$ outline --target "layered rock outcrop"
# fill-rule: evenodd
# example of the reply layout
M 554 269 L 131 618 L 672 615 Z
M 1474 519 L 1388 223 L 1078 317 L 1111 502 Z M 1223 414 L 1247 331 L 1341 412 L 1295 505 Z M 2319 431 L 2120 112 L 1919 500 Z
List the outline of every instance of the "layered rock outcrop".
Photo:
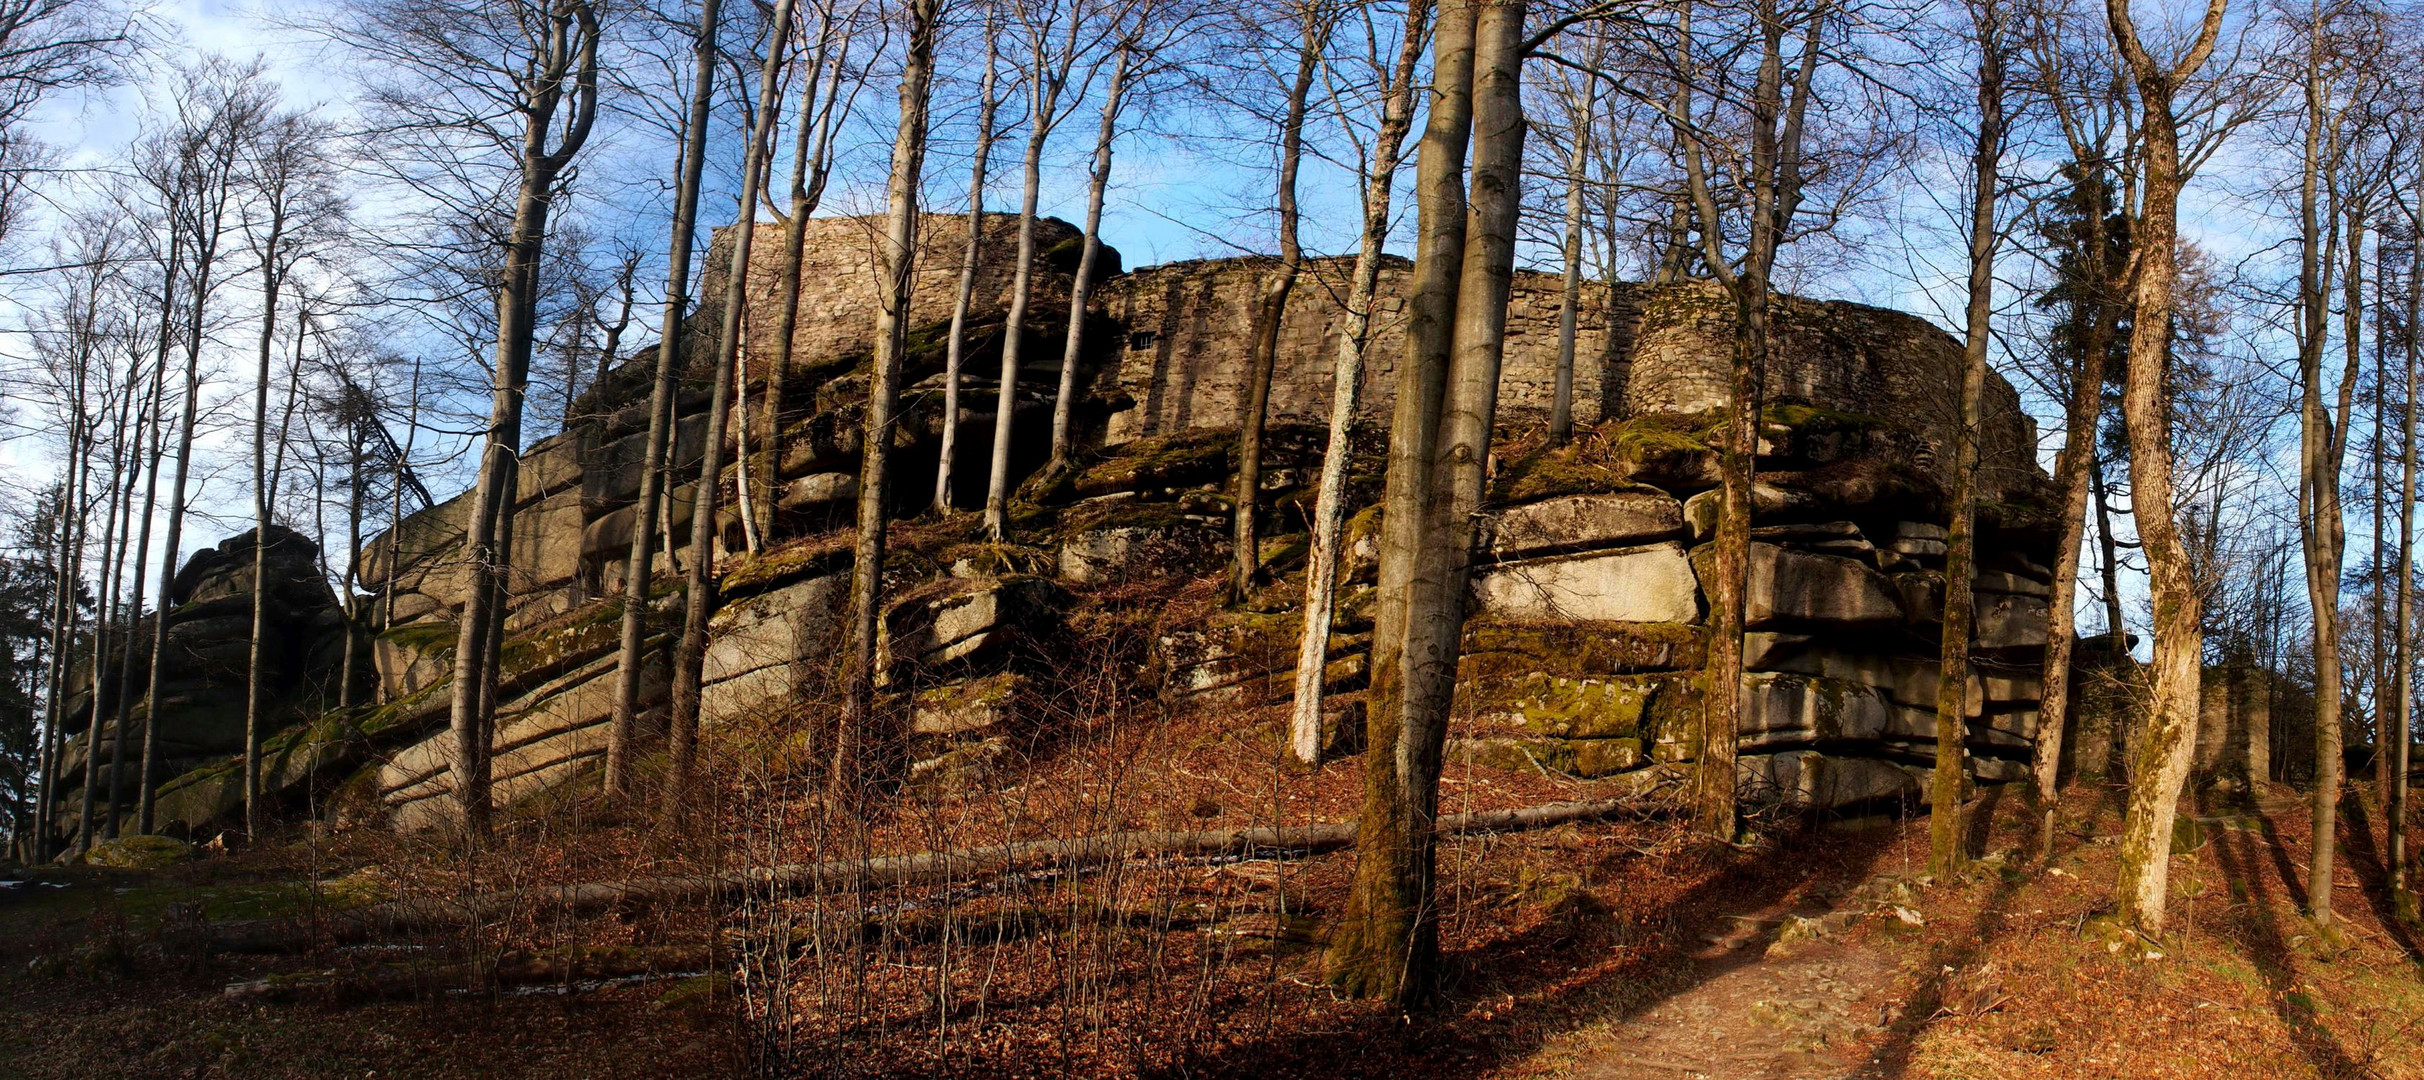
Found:
M 1537 436 L 1556 365 L 1556 278 L 1524 272 L 1514 289 L 1485 560 L 1475 575 L 1456 730 L 1458 755 L 1483 764 L 1597 777 L 1692 756 L 1705 644 L 1702 555 L 1713 520 L 1714 434 L 1730 336 L 1730 307 L 1707 285 L 1585 289 L 1574 444 L 1549 450 Z M 883 651 L 885 685 L 920 776 L 992 759 L 1032 722 L 1040 695 L 1074 663 L 1068 612 L 1127 588 L 1217 575 L 1227 559 L 1229 498 L 1252 296 L 1265 260 L 1233 259 L 1149 268 L 1098 282 L 1079 374 L 1080 466 L 1021 486 L 1011 546 L 985 544 L 968 515 L 896 528 Z M 1957 343 L 1918 319 L 1855 305 L 1786 300 L 1763 426 L 1744 735 L 1745 777 L 1778 795 L 1823 805 L 1920 795 L 1934 737 L 1934 675 Z M 726 552 L 707 662 L 707 720 L 798 706 L 822 693 L 850 567 L 844 523 L 854 484 L 875 285 L 863 220 L 816 222 L 791 366 L 766 372 L 772 342 L 752 339 L 749 379 L 735 413 L 715 542 Z M 619 369 L 581 402 L 578 422 L 526 452 L 517 495 L 507 669 L 496 738 L 499 794 L 508 799 L 577 777 L 602 753 L 614 612 L 634 518 L 646 358 Z M 1280 582 L 1242 610 L 1158 635 L 1147 665 L 1174 702 L 1225 708 L 1277 699 L 1292 678 L 1307 488 L 1320 460 L 1342 290 L 1300 287 L 1285 319 L 1266 469 L 1267 567 Z M 1983 434 L 1979 657 L 1967 722 L 1982 781 L 2018 776 L 2032 747 L 2052 529 L 2031 428 L 2009 387 L 1992 379 Z M 364 550 L 365 580 L 395 612 L 375 650 L 389 709 L 425 718 L 444 692 L 462 581 L 460 499 L 414 516 Z M 926 501 L 939 436 L 942 336 L 966 220 L 930 218 L 892 458 L 904 517 Z M 1006 302 L 1008 218 L 989 218 L 963 393 L 957 503 L 981 503 Z M 1049 260 L 1019 384 L 1011 473 L 1025 477 L 1043 462 L 1069 279 Z M 1403 318 L 1403 268 L 1385 271 L 1351 487 L 1360 506 L 1378 501 L 1381 437 Z M 399 826 L 444 824 L 451 740 L 431 736 L 387 758 L 373 786 Z M 1373 511 L 1353 527 L 1350 578 L 1327 677 L 1349 714 L 1364 677 Z M 698 370 L 680 403 L 675 475 L 695 478 L 706 404 Z M 771 499 L 764 551 L 745 555 L 733 492 Z M 772 326 L 775 244 L 759 244 L 751 334 Z M 684 561 L 694 483 L 670 494 L 671 565 Z M 1046 222 L 1044 249 L 1069 247 L 1067 227 Z
M 71 735 L 63 744 L 59 791 L 70 831 L 77 827 L 86 780 L 97 780 L 96 815 L 104 814 L 114 777 L 125 813 L 133 813 L 146 717 L 156 710 L 159 718 L 153 733 L 160 762 L 159 824 L 168 831 L 191 833 L 210 824 L 242 800 L 240 772 L 232 766 L 243 754 L 253 625 L 255 533 L 247 531 L 194 554 L 170 583 L 158 702 L 136 699 L 129 712 L 122 772 L 111 771 L 118 754 L 115 699 L 121 670 L 114 661 L 103 670 L 100 727 L 93 731 L 94 694 L 89 666 L 75 673 L 78 686 L 61 720 Z M 293 530 L 272 524 L 266 549 L 262 654 L 263 732 L 272 732 L 320 715 L 341 690 L 347 624 L 312 541 Z M 292 739 L 273 747 L 270 786 L 284 785 L 290 763 L 299 775 L 314 771 L 303 759 L 289 762 Z M 139 696 L 148 682 L 148 618 L 140 624 L 132 683 Z

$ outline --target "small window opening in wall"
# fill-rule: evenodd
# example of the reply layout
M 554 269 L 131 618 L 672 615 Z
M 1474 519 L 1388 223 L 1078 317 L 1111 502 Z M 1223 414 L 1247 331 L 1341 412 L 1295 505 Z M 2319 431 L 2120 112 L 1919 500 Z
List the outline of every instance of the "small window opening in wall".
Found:
M 1152 347 L 1159 339 L 1160 335 L 1158 331 L 1150 330 L 1131 331 L 1128 337 L 1127 347 L 1131 350 L 1142 350 Z

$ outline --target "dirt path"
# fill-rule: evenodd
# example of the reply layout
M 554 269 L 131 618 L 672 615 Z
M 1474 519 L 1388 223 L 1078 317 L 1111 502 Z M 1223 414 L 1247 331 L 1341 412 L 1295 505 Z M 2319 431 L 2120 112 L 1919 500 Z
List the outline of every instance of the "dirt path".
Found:
M 1899 1014 L 1905 973 L 1917 962 L 1915 951 L 1847 933 L 1858 911 L 1764 909 L 1731 916 L 1732 930 L 1713 936 L 1692 958 L 1699 976 L 1690 988 L 1616 1024 L 1594 1040 L 1604 1047 L 1578 1060 L 1574 1075 L 1595 1080 L 1673 1080 L 1704 1077 L 1731 1080 L 1794 1080 L 1848 1076 L 1866 1064 L 1873 1041 Z

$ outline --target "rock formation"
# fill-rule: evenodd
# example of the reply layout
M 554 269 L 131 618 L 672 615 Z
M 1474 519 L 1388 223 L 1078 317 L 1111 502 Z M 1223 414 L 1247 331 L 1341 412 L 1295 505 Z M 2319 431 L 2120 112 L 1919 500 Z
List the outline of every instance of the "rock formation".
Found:
M 161 828 L 193 833 L 241 804 L 241 771 L 253 612 L 255 534 L 249 530 L 192 556 L 170 583 L 157 729 L 162 784 L 157 814 Z M 339 690 L 347 622 L 321 568 L 317 545 L 293 529 L 271 525 L 267 548 L 263 661 L 265 733 L 321 716 Z M 76 673 L 80 686 L 63 716 L 63 727 L 76 733 L 64 743 L 60 788 L 68 831 L 75 830 L 90 749 L 98 747 L 96 815 L 105 814 L 117 726 L 105 715 L 97 739 L 90 733 L 93 696 L 89 669 Z M 122 787 L 124 811 L 133 814 L 144 717 L 155 705 L 138 699 L 130 712 Z M 284 786 L 314 771 L 290 735 L 276 743 L 270 767 L 274 786 Z M 114 663 L 104 671 L 105 707 L 111 712 L 119 670 Z M 140 625 L 137 662 L 148 664 L 149 618 Z M 139 694 L 145 685 L 149 667 L 137 667 L 133 682 Z
M 1474 580 L 1453 753 L 1481 765 L 1599 777 L 1693 756 L 1704 644 L 1701 554 L 1714 522 L 1715 438 L 1729 343 L 1730 307 L 1707 285 L 1587 287 L 1576 381 L 1578 439 L 1552 450 L 1540 438 L 1555 364 L 1556 278 L 1523 272 L 1514 287 L 1485 554 Z M 894 757 L 908 777 L 965 773 L 1035 734 L 1039 708 L 1098 642 L 1070 613 L 1222 572 L 1251 298 L 1267 261 L 1250 257 L 1108 272 L 1096 287 L 1081 378 L 1079 467 L 1041 478 L 1074 231 L 1044 222 L 1040 297 L 1016 397 L 1014 545 L 985 545 L 968 515 L 896 526 L 881 655 L 883 688 L 903 727 Z M 1851 304 L 1785 300 L 1761 441 L 1742 758 L 1747 781 L 1775 798 L 1821 806 L 1924 797 L 1933 747 L 1949 445 L 1961 360 L 1956 342 L 1919 319 Z M 816 221 L 791 365 L 777 374 L 752 358 L 721 486 L 775 491 L 766 548 L 747 555 L 732 498 L 719 514 L 720 592 L 706 663 L 706 721 L 798 707 L 824 693 L 844 593 L 874 292 L 868 219 Z M 568 428 L 524 453 L 512 532 L 512 589 L 495 739 L 497 797 L 511 803 L 590 771 L 604 752 L 620 582 L 635 512 L 651 346 L 584 395 Z M 1279 582 L 1236 610 L 1189 626 L 1162 626 L 1131 660 L 1174 705 L 1228 709 L 1279 700 L 1292 680 L 1305 505 L 1320 458 L 1340 290 L 1300 288 L 1287 313 L 1269 436 L 1264 563 Z M 361 551 L 362 580 L 393 619 L 375 629 L 380 706 L 352 713 L 337 744 L 385 747 L 352 785 L 357 807 L 412 830 L 453 820 L 443 715 L 462 586 L 463 497 L 411 516 Z M 1967 724 L 1979 781 L 2021 778 L 2034 743 L 2053 527 L 2031 427 L 2009 386 L 1991 379 L 1983 443 L 1979 624 Z M 1380 458 L 1403 319 L 1404 268 L 1384 271 L 1351 488 L 1358 505 L 1328 679 L 1336 694 L 1335 748 L 1351 745 L 1367 647 Z M 939 439 L 943 337 L 966 219 L 928 220 L 894 457 L 904 518 L 923 503 Z M 1006 304 L 1011 218 L 989 217 L 962 400 L 958 504 L 981 502 Z M 685 561 L 709 374 L 693 366 L 678 404 L 667 566 Z M 660 702 L 673 613 L 660 595 L 644 695 Z M 777 244 L 750 275 L 755 311 L 772 311 Z M 770 317 L 757 317 L 748 357 L 771 356 Z M 783 406 L 764 444 L 766 391 L 779 385 Z M 1344 264 L 1316 259 L 1311 275 L 1342 275 Z

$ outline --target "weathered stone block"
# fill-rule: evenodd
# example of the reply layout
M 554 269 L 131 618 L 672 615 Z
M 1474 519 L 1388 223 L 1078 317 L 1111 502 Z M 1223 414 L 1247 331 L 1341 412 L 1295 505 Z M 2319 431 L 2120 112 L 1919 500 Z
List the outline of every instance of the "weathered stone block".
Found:
M 1876 739 L 1895 727 L 1903 710 L 1876 688 L 1840 680 L 1771 672 L 1754 672 L 1744 675 L 1744 705 L 1739 732 L 1745 747 L 1809 740 Z
M 1755 480 L 1752 487 L 1752 521 L 1781 515 L 1814 513 L 1821 505 L 1807 493 Z M 1694 495 L 1682 504 L 1683 517 L 1695 542 L 1705 541 L 1713 536 L 1722 508 L 1723 492 L 1721 488 L 1713 488 Z
M 1751 544 L 1745 627 L 1758 630 L 1801 623 L 1886 624 L 1900 620 L 1904 609 L 1889 579 L 1863 563 L 1847 557 L 1801 552 L 1762 543 Z M 1704 580 L 1713 574 L 1713 547 L 1705 545 L 1691 553 L 1693 562 Z
M 1519 621 L 1567 620 L 1670 623 L 1694 622 L 1699 619 L 1698 580 L 1679 543 L 1663 543 L 1635 549 L 1528 560 L 1497 565 L 1476 576 L 1473 588 L 1477 611 L 1489 617 Z
M 1607 494 L 1571 495 L 1508 508 L 1495 517 L 1490 545 L 1493 555 L 1502 560 L 1552 552 L 1603 548 L 1666 539 L 1683 532 L 1681 505 L 1670 496 L 1654 491 L 1630 491 Z
M 703 658 L 702 714 L 719 718 L 733 717 L 792 695 L 799 685 L 802 665 L 821 662 L 829 655 L 840 607 L 847 597 L 847 574 L 812 578 L 725 605 L 711 621 L 709 643 Z
M 857 476 L 842 472 L 827 472 L 802 476 L 785 484 L 777 500 L 777 508 L 788 511 L 815 506 L 827 506 L 856 500 L 859 489 Z
M 1632 738 L 1610 739 L 1570 739 L 1527 737 L 1485 736 L 1453 739 L 1448 749 L 1449 758 L 1476 765 L 1516 772 L 1548 772 L 1588 779 L 1596 779 L 1636 769 L 1646 765 L 1641 740 Z
M 2049 614 L 2048 601 L 2044 598 L 1998 593 L 1979 593 L 1976 598 L 1974 635 L 1977 647 L 1982 649 L 2041 648 L 2046 644 Z
M 991 582 L 973 582 L 968 589 L 938 597 L 909 600 L 886 614 L 881 667 L 912 662 L 930 667 L 966 660 L 997 649 L 1022 636 L 1040 633 L 1056 622 L 1063 593 L 1047 579 L 1012 575 Z
M 1009 726 L 1016 719 L 1018 695 L 1026 688 L 1027 680 L 1016 673 L 998 673 L 993 675 L 920 691 L 913 700 L 911 730 L 917 734 L 956 734 Z
M 1159 524 L 1107 525 L 1076 531 L 1064 538 L 1056 558 L 1060 576 L 1075 583 L 1091 584 L 1154 579 L 1199 572 L 1205 568 L 1222 564 L 1229 541 L 1228 534 L 1215 518 L 1182 518 Z
M 1745 634 L 1745 670 L 1787 672 L 1852 682 L 1878 688 L 1899 704 L 1933 711 L 1941 683 L 1941 663 L 1938 659 L 1846 651 L 1840 642 L 1811 636 L 1760 631 Z M 1964 705 L 1968 715 L 1978 715 L 1988 697 L 1984 681 L 1974 673 L 1968 684 Z
M 1519 676 L 1535 673 L 1577 676 L 1595 676 L 1696 667 L 1704 663 L 1706 647 L 1705 629 L 1685 623 L 1567 623 L 1509 624 L 1475 618 L 1467 621 L 1460 654 L 1459 679 L 1468 681 L 1498 676 Z

